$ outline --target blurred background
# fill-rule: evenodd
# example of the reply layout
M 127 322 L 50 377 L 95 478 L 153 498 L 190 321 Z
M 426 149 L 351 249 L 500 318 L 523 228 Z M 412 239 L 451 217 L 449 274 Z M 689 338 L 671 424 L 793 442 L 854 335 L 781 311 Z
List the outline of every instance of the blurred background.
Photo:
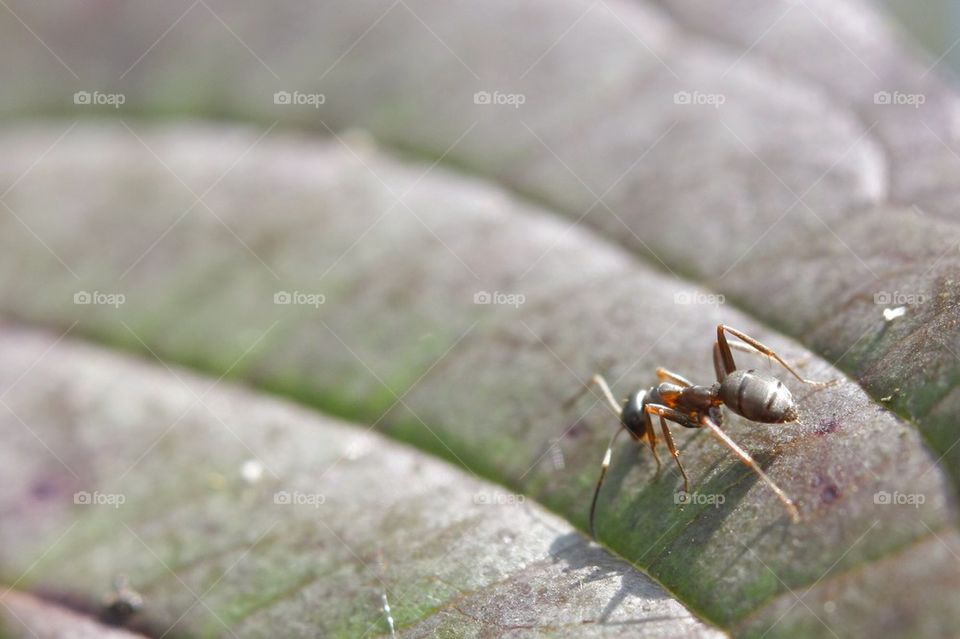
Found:
M 957 42 L 960 37 L 960 3 L 949 0 L 931 0 L 918 3 L 901 0 L 875 0 L 879 8 L 888 12 L 899 20 L 929 57 L 935 60 L 942 57 L 944 65 L 955 74 L 960 68 L 960 47 Z

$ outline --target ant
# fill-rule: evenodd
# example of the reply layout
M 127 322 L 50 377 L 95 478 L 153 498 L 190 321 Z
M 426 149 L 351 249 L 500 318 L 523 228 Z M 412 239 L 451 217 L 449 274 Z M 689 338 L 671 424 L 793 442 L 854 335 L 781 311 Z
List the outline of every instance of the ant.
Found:
M 798 421 L 798 411 L 790 391 L 778 378 L 753 370 L 737 370 L 731 349 L 759 353 L 776 361 L 803 383 L 824 386 L 834 382 L 820 382 L 803 378 L 773 350 L 742 332 L 721 323 L 717 328 L 717 339 L 713 348 L 713 360 L 717 382 L 709 386 L 695 385 L 682 376 L 659 367 L 656 372 L 661 383 L 650 388 L 636 391 L 620 405 L 616 402 L 608 384 L 601 375 L 595 374 L 585 388 L 566 404 L 571 405 L 589 389 L 590 384 L 598 386 L 607 402 L 619 418 L 619 424 L 608 445 L 590 506 L 589 527 L 591 537 L 595 538 L 594 521 L 598 497 L 609 467 L 614 443 L 621 432 L 627 431 L 638 444 L 646 439 L 657 463 L 658 471 L 661 466 L 652 416 L 658 415 L 664 439 L 684 479 L 684 493 L 688 492 L 688 478 L 681 462 L 667 420 L 687 428 L 706 428 L 726 446 L 765 483 L 779 498 L 796 524 L 801 519 L 795 504 L 777 484 L 773 482 L 748 453 L 720 428 L 723 422 L 722 406 L 747 419 L 758 423 L 779 424 Z M 727 332 L 744 342 L 727 342 Z

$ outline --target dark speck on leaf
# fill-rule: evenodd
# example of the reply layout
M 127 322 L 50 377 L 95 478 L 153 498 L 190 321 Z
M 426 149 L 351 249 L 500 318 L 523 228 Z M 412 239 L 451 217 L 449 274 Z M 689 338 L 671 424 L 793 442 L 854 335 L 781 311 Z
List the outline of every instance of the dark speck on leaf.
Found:
M 569 428 L 564 435 L 564 438 L 576 439 L 583 435 L 585 431 L 582 421 L 578 421 Z
M 835 485 L 837 484 L 830 483 L 821 490 L 821 502 L 829 504 L 837 500 L 841 494 L 840 489 Z
M 813 479 L 811 485 L 815 488 L 820 488 L 821 503 L 828 504 L 835 502 L 842 495 L 840 488 L 830 479 L 822 475 L 819 475 Z
M 30 490 L 30 494 L 36 499 L 41 500 L 45 500 L 57 495 L 59 491 L 55 482 L 48 479 L 39 479 L 33 483 Z
M 837 418 L 831 417 L 821 420 L 818 424 L 814 432 L 816 435 L 820 436 L 832 433 L 838 429 L 840 424 Z

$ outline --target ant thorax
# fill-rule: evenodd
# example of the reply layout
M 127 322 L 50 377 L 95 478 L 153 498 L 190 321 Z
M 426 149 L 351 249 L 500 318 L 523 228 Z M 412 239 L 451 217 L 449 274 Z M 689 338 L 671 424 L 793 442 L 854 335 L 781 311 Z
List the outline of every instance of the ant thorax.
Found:
M 719 396 L 720 383 L 716 383 L 710 386 L 698 385 L 683 388 L 680 402 L 684 407 L 695 410 L 699 412 L 705 412 L 721 403 Z
M 702 413 L 719 404 L 719 384 L 708 386 L 698 385 L 682 386 L 668 382 L 658 384 L 653 393 L 658 399 L 647 398 L 648 403 L 658 403 L 688 413 Z

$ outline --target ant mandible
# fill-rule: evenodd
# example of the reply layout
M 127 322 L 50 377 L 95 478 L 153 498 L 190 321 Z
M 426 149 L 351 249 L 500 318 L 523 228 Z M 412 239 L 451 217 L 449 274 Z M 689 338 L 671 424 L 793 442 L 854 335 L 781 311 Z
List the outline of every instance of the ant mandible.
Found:
M 642 389 L 630 395 L 621 406 L 616 402 L 608 384 L 601 375 L 595 374 L 588 385 L 567 403 L 575 401 L 593 384 L 599 387 L 604 397 L 620 421 L 608 445 L 590 506 L 589 525 L 591 537 L 595 537 L 594 522 L 597 500 L 611 461 L 613 445 L 621 432 L 627 431 L 638 444 L 646 439 L 660 469 L 661 463 L 656 449 L 657 441 L 652 416 L 658 416 L 665 441 L 684 479 L 684 492 L 688 492 L 688 477 L 682 465 L 667 420 L 688 428 L 706 428 L 752 470 L 779 498 L 795 523 L 800 519 L 797 507 L 781 488 L 762 470 L 752 457 L 719 427 L 723 423 L 721 407 L 725 406 L 738 415 L 755 422 L 777 424 L 798 421 L 798 411 L 790 391 L 779 379 L 755 370 L 737 370 L 731 349 L 759 353 L 776 361 L 803 383 L 822 386 L 832 383 L 805 379 L 770 348 L 740 331 L 720 323 L 717 328 L 717 339 L 713 348 L 713 360 L 717 381 L 712 385 L 695 385 L 682 376 L 659 367 L 656 372 L 661 383 L 648 389 Z M 744 342 L 727 342 L 726 332 L 731 334 Z

